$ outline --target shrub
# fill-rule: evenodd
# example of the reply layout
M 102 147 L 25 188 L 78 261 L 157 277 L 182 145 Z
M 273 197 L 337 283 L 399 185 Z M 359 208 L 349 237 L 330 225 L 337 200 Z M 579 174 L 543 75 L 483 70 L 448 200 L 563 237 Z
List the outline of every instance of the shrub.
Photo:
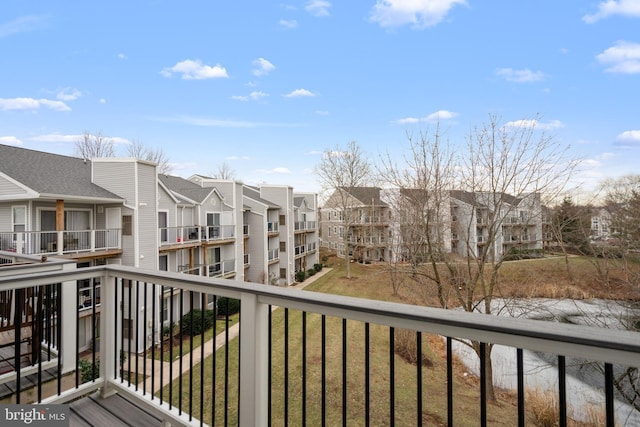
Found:
M 295 278 L 296 282 L 302 282 L 305 280 L 306 276 L 306 272 L 302 270 L 301 270 L 297 272 L 296 271 Z
M 89 382 L 98 378 L 100 374 L 100 367 L 99 360 L 97 360 L 95 366 L 95 370 L 93 364 L 89 361 L 85 359 L 79 359 L 78 363 L 81 375 L 81 379 L 82 383 Z
M 316 274 L 316 270 L 312 268 L 307 271 L 307 276 L 310 277 Z
M 240 311 L 240 300 L 225 297 L 221 297 L 217 299 L 217 309 L 219 315 L 232 315 Z
M 181 320 L 181 329 L 184 335 L 185 334 L 194 336 L 203 333 L 202 325 L 203 313 L 200 309 L 195 309 L 190 312 L 184 315 Z M 213 323 L 211 317 L 206 315 L 204 317 L 204 331 L 212 327 Z
M 407 362 L 413 365 L 418 364 L 416 333 L 417 332 L 405 329 L 396 329 L 394 332 L 394 352 Z M 433 365 L 432 361 L 427 357 L 423 351 L 421 355 L 421 365 L 429 367 Z
M 313 267 L 316 272 L 318 272 L 322 270 L 323 266 L 323 264 L 319 263 L 315 263 Z

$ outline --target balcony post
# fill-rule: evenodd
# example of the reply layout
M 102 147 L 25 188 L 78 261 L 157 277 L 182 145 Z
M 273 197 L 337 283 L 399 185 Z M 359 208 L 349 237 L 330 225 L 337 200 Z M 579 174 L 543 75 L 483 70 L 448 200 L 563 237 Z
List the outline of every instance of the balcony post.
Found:
M 90 231 L 90 250 L 91 252 L 95 252 L 96 249 L 95 244 L 96 241 L 95 236 L 96 231 L 97 230 L 93 229 L 91 230 Z
M 100 377 L 103 381 L 103 385 L 100 391 L 102 397 L 107 397 L 117 392 L 111 387 L 109 387 L 109 381 L 116 377 L 115 366 L 116 362 L 119 367 L 120 355 L 120 342 L 117 338 L 117 316 L 115 313 L 116 306 L 119 310 L 119 305 L 122 299 L 116 300 L 116 296 L 119 280 L 115 280 L 106 269 L 101 279 L 101 299 L 100 322 L 100 339 L 101 343 L 99 348 L 100 360 L 103 361 L 100 365 Z M 114 357 L 117 358 L 117 362 L 113 360 Z
M 258 296 L 254 294 L 242 293 L 241 298 L 240 343 L 242 350 L 240 358 L 240 402 L 239 425 L 246 426 L 266 427 L 268 415 L 268 316 L 269 306 L 258 302 Z
M 65 374 L 75 370 L 77 353 L 76 350 L 76 333 L 70 331 L 77 331 L 78 327 L 77 322 L 78 305 L 77 286 L 77 281 L 66 281 L 61 284 L 62 293 L 61 298 L 60 316 L 61 326 L 63 331 L 61 341 L 58 345 L 59 356 L 62 361 L 62 373 Z M 62 266 L 62 270 L 76 269 L 76 263 L 67 263 Z

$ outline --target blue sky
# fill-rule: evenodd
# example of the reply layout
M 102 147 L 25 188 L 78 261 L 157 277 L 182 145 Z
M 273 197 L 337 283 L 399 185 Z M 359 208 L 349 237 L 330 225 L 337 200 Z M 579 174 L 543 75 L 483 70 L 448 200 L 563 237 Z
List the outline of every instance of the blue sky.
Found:
M 319 191 L 313 172 L 323 150 L 356 140 L 374 161 L 383 152 L 399 153 L 407 142 L 406 133 L 425 130 L 438 121 L 452 143 L 462 145 L 472 127 L 487 121 L 489 113 L 497 115 L 506 123 L 539 116 L 538 128 L 551 132 L 559 143 L 571 145 L 571 155 L 584 160 L 576 179 L 589 188 L 604 178 L 640 172 L 640 0 L 575 1 L 565 0 L 481 1 L 477 0 L 257 1 L 128 1 L 92 2 L 3 0 L 0 16 L 0 143 L 62 154 L 73 154 L 73 143 L 85 131 L 110 136 L 123 156 L 130 141 L 165 150 L 176 175 L 209 174 L 225 161 L 245 183 L 291 184 L 298 191 Z

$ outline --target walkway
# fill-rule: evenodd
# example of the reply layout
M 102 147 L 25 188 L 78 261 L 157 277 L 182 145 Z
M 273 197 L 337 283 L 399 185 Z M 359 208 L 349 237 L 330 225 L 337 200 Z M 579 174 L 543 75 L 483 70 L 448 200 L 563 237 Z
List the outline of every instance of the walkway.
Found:
M 162 368 L 162 376 L 166 386 L 166 382 L 172 372 L 172 380 L 178 378 L 181 374 L 189 371 L 191 363 L 183 363 L 191 356 L 187 353 L 183 356 L 182 373 L 180 370 L 180 358 L 176 358 L 173 362 L 153 360 L 154 383 L 153 393 L 158 392 L 162 386 L 160 382 L 160 372 Z M 219 349 L 225 345 L 226 337 L 226 333 L 222 332 L 212 339 L 204 343 L 204 357 L 205 359 L 213 354 L 215 340 L 215 350 Z M 303 289 L 310 284 L 332 270 L 326 267 L 313 276 L 309 277 L 303 282 L 289 287 L 289 289 Z M 146 380 L 138 384 L 138 387 L 143 388 L 150 391 L 152 386 L 152 366 L 151 359 L 146 359 Z M 202 360 L 202 355 L 201 346 L 192 349 L 193 365 L 195 365 Z M 230 327 L 228 332 L 229 340 L 236 338 L 239 333 L 239 322 Z M 138 355 L 138 366 L 143 366 L 144 359 L 145 355 Z M 279 307 L 272 307 L 273 311 Z

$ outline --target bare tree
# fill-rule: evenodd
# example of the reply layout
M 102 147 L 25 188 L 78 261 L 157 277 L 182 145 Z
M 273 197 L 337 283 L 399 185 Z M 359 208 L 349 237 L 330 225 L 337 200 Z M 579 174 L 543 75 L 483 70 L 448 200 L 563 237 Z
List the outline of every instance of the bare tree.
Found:
M 85 131 L 80 139 L 75 142 L 75 155 L 84 159 L 90 160 L 91 158 L 115 157 L 115 150 L 113 140 L 105 136 L 100 132 L 94 135 L 87 131 Z
M 355 217 L 353 210 L 357 200 L 352 196 L 353 189 L 369 185 L 372 179 L 372 168 L 369 160 L 356 141 L 350 141 L 345 148 L 338 146 L 324 151 L 321 161 L 316 167 L 316 172 L 323 190 L 332 193 L 325 205 L 333 207 L 341 212 L 343 232 L 342 238 L 346 268 L 346 276 L 350 279 L 350 263 L 351 257 L 349 239 L 349 230 L 354 225 Z
M 172 169 L 167 156 L 161 148 L 154 149 L 146 146 L 139 141 L 134 140 L 127 148 L 128 155 L 137 159 L 150 161 L 156 163 L 158 173 L 163 174 L 170 173 Z
M 228 180 L 236 180 L 236 172 L 230 166 L 227 162 L 223 162 L 218 166 L 216 171 L 210 173 L 210 176 L 217 179 Z
M 551 137 L 535 129 L 536 120 L 524 120 L 508 126 L 501 124 L 497 117 L 491 115 L 487 123 L 472 130 L 467 139 L 467 150 L 458 150 L 458 156 L 449 144 L 443 142 L 438 128 L 433 136 L 421 133 L 420 138 L 410 138 L 406 165 L 398 166 L 387 159 L 385 174 L 399 190 L 396 205 L 403 207 L 404 217 L 400 221 L 408 221 L 407 243 L 404 254 L 407 258 L 411 276 L 423 289 L 434 286 L 439 303 L 444 308 L 461 308 L 469 312 L 496 314 L 495 297 L 500 296 L 498 274 L 503 263 L 511 255 L 528 251 L 535 252 L 542 242 L 541 217 L 541 196 L 555 196 L 566 183 L 575 164 L 564 160 L 566 147 L 562 147 Z M 486 381 L 489 399 L 495 399 L 491 361 L 492 343 L 484 345 Z M 481 342 L 472 341 L 467 343 L 480 356 Z M 424 296 L 433 292 L 422 290 Z

